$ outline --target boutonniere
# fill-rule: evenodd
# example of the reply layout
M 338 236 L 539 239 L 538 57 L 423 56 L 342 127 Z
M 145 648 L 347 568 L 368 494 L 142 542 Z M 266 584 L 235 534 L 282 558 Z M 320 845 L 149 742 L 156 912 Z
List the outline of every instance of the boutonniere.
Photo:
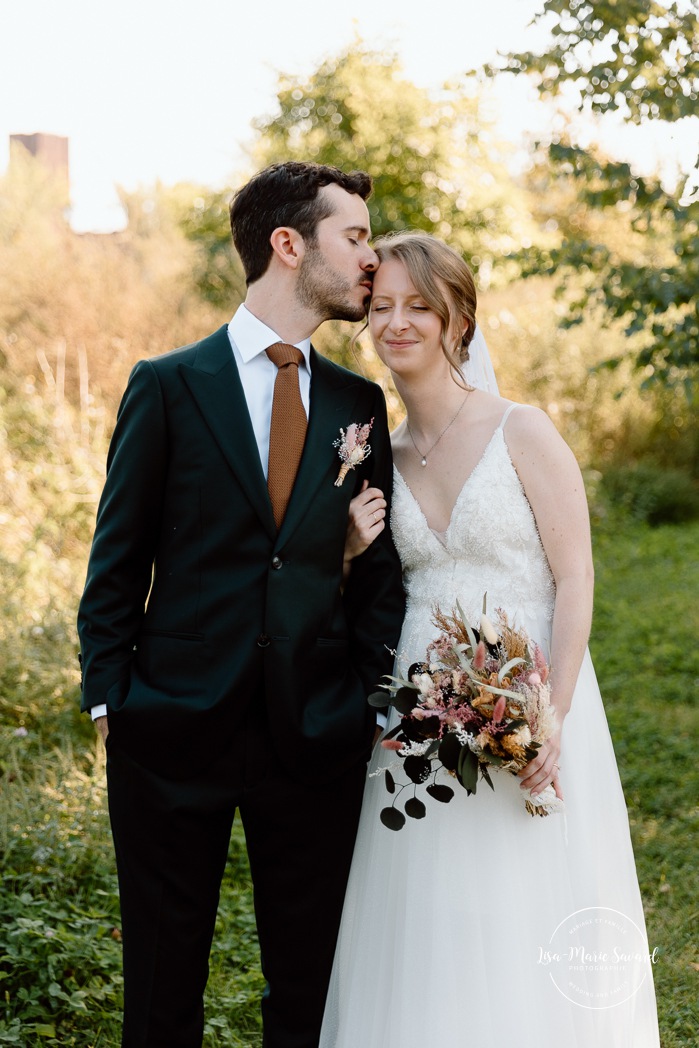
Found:
M 368 438 L 374 419 L 372 418 L 368 424 L 351 423 L 347 430 L 340 429 L 341 436 L 332 443 L 338 450 L 338 454 L 343 463 L 334 486 L 341 486 L 348 472 L 364 461 L 371 454 L 371 448 L 368 442 Z

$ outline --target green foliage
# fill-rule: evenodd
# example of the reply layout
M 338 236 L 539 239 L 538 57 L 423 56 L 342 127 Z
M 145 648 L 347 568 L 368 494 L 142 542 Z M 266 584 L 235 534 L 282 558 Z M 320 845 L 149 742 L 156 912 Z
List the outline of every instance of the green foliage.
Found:
M 3 510 L 0 514 L 0 700 L 0 717 L 3 724 L 27 730 L 49 740 L 59 734 L 78 730 L 76 641 L 74 631 L 75 596 L 84 576 L 84 552 L 90 539 L 105 449 L 99 433 L 90 429 L 95 420 L 87 416 L 81 431 L 80 419 L 69 403 L 44 394 L 31 383 L 1 370 L 4 381 L 0 396 L 0 492 Z
M 397 57 L 374 52 L 357 44 L 336 58 L 326 60 L 309 79 L 281 76 L 278 95 L 279 113 L 255 122 L 260 138 L 254 155 L 262 165 L 282 159 L 309 159 L 347 169 L 360 167 L 370 171 L 375 180 L 375 191 L 370 206 L 374 234 L 410 227 L 443 234 L 450 232 L 456 207 L 457 190 L 448 180 L 453 170 L 449 121 L 459 118 L 455 96 L 436 101 L 404 77 Z M 462 129 L 468 139 L 469 130 L 462 122 Z
M 276 113 L 254 121 L 258 137 L 250 153 L 256 169 L 284 160 L 310 160 L 350 171 L 361 167 L 373 176 L 375 190 L 368 204 L 374 236 L 403 228 L 422 229 L 440 236 L 462 250 L 474 268 L 489 273 L 494 261 L 533 231 L 523 191 L 512 184 L 500 158 L 501 149 L 486 118 L 474 83 L 444 86 L 433 93 L 406 79 L 396 55 L 374 51 L 358 40 L 338 56 L 325 60 L 309 77 L 280 75 Z M 244 293 L 238 263 L 233 261 L 228 222 L 228 193 L 203 192 L 183 210 L 180 222 L 188 238 L 200 248 L 197 285 L 208 301 L 238 302 Z
M 573 289 L 564 323 L 577 324 L 591 304 L 602 303 L 610 320 L 623 319 L 628 336 L 636 336 L 630 353 L 646 384 L 681 385 L 689 401 L 693 398 L 699 374 L 699 310 L 695 293 L 699 277 L 699 200 L 665 190 L 658 179 L 635 176 L 630 165 L 606 160 L 566 139 L 554 139 L 549 146 L 539 186 L 549 223 L 559 228 L 555 244 L 529 249 L 520 256 L 523 274 L 556 273 L 562 289 Z M 695 9 L 646 1 L 640 4 L 625 0 L 547 0 L 535 21 L 544 20 L 552 35 L 542 51 L 508 55 L 499 68 L 531 76 L 542 96 L 556 96 L 572 83 L 580 94 L 580 108 L 598 115 L 617 110 L 625 119 L 638 124 L 652 119 L 677 120 L 695 112 L 699 82 L 693 57 L 697 50 L 699 21 Z M 567 184 L 576 196 L 572 207 L 560 207 Z M 596 211 L 608 220 L 605 226 L 581 212 Z M 618 367 L 623 356 L 606 359 L 608 367 Z
M 632 834 L 651 947 L 660 949 L 654 972 L 663 1048 L 685 1048 L 695 1042 L 699 1019 L 696 984 L 697 895 L 699 891 L 696 850 L 699 815 L 695 799 L 699 794 L 699 767 L 694 756 L 699 726 L 696 681 L 699 677 L 699 608 L 695 599 L 699 584 L 699 524 L 649 529 L 647 525 L 617 518 L 594 531 L 596 592 L 591 651 L 603 695 L 630 816 Z
M 568 307 L 563 322 L 568 327 L 579 323 L 596 304 L 602 306 L 609 321 L 622 320 L 626 335 L 636 340 L 635 365 L 644 375 L 644 388 L 654 384 L 683 386 L 688 401 L 692 399 L 699 369 L 699 309 L 695 290 L 699 284 L 699 202 L 682 205 L 654 179 L 634 175 L 629 164 L 608 162 L 590 152 L 556 141 L 548 147 L 548 167 L 537 172 L 539 190 L 545 190 L 543 213 L 559 228 L 559 243 L 551 247 L 536 245 L 519 253 L 523 276 L 555 274 Z M 577 199 L 570 209 L 561 208 L 561 183 L 571 182 Z M 608 357 L 600 366 L 617 368 L 629 354 L 627 350 L 614 357 Z M 589 217 L 595 210 L 611 215 L 604 227 Z
M 341 54 L 322 63 L 310 77 L 280 77 L 277 113 L 254 122 L 260 136 L 253 154 L 258 166 L 285 159 L 309 159 L 346 169 L 363 168 L 374 178 L 374 193 L 369 203 L 374 235 L 407 228 L 421 229 L 438 235 L 464 250 L 477 269 L 484 256 L 498 255 L 527 224 L 526 211 L 515 206 L 521 194 L 510 182 L 499 159 L 499 146 L 484 115 L 475 83 L 446 84 L 437 92 L 420 88 L 406 78 L 395 54 L 374 51 L 359 40 Z
M 32 732 L 23 737 L 4 728 L 0 740 L 3 773 L 0 827 L 0 849 L 2 853 L 2 892 L 0 896 L 0 980 L 5 1005 L 0 1014 L 0 1043 L 22 1045 L 117 1045 L 117 1038 L 105 1040 L 103 1034 L 115 1025 L 115 1013 L 120 1007 L 122 978 L 117 889 L 106 812 L 102 755 L 93 751 L 74 758 L 70 739 L 63 739 L 60 748 L 46 754 Z
M 697 14 L 693 4 L 661 3 L 651 0 L 546 0 L 533 21 L 551 24 L 551 43 L 542 53 L 528 52 L 508 55 L 505 63 L 499 67 L 515 73 L 525 72 L 535 74 L 540 94 L 557 97 L 571 80 L 581 94 L 581 108 L 588 106 L 598 113 L 619 110 L 636 124 L 650 118 L 674 121 L 695 114 L 699 88 L 696 59 L 699 47 Z
M 676 470 L 662 469 L 646 462 L 632 467 L 619 467 L 607 470 L 602 477 L 602 490 L 613 504 L 626 510 L 633 519 L 646 521 L 653 526 L 661 524 L 679 524 L 699 517 L 699 488 L 686 473 Z
M 579 324 L 563 330 L 560 323 L 568 304 L 556 297 L 554 278 L 533 277 L 485 294 L 478 311 L 495 364 L 501 390 L 508 398 L 537 405 L 548 412 L 584 467 L 605 472 L 612 466 L 646 461 L 663 468 L 675 468 L 699 480 L 699 430 L 695 422 L 695 414 L 681 389 L 656 385 L 639 391 L 630 361 L 626 359 L 613 371 L 598 368 L 599 361 L 608 355 L 623 356 L 628 341 L 618 320 L 601 332 L 601 308 L 587 307 Z

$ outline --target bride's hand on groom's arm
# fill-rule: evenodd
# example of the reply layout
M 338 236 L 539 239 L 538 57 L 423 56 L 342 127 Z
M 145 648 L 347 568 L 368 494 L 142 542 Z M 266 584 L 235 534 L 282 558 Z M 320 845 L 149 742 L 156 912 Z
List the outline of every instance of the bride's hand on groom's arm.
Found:
M 348 577 L 352 560 L 361 555 L 365 551 L 384 529 L 385 525 L 386 502 L 380 489 L 368 487 L 366 479 L 359 494 L 350 501 L 347 532 L 344 555 L 343 574 L 345 582 Z

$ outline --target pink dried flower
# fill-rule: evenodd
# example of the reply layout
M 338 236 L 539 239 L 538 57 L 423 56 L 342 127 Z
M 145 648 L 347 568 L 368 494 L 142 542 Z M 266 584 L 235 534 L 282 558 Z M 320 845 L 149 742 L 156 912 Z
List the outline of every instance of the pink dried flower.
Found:
M 402 748 L 402 743 L 401 743 L 394 739 L 384 739 L 381 743 L 381 745 L 384 749 L 399 752 Z
M 543 653 L 538 644 L 534 644 L 534 664 L 541 678 L 541 682 L 545 684 L 548 679 L 550 670 Z
M 477 644 L 472 663 L 473 669 L 479 671 L 485 668 L 486 656 L 487 653 L 485 643 L 481 640 Z
M 493 711 L 492 720 L 493 724 L 497 724 L 502 720 L 506 707 L 506 700 L 505 696 L 499 696 L 494 706 Z
M 537 686 L 542 684 L 542 679 L 539 673 L 534 670 L 527 675 L 526 679 L 527 683 L 531 686 Z
M 340 429 L 341 436 L 333 442 L 333 446 L 338 448 L 338 454 L 343 463 L 334 486 L 341 486 L 348 472 L 353 469 L 367 458 L 371 452 L 371 448 L 367 441 L 374 419 L 372 418 L 368 424 L 351 423 L 346 430 Z

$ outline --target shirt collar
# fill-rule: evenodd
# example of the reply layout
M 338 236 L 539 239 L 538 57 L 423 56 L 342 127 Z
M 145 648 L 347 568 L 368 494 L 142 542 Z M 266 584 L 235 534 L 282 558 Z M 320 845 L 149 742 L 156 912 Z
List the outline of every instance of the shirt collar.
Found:
M 229 336 L 236 346 L 244 363 L 248 363 L 274 343 L 284 341 L 276 332 L 252 314 L 242 303 L 228 325 Z M 306 367 L 310 371 L 310 357 L 311 341 L 310 337 L 295 344 L 303 355 Z

